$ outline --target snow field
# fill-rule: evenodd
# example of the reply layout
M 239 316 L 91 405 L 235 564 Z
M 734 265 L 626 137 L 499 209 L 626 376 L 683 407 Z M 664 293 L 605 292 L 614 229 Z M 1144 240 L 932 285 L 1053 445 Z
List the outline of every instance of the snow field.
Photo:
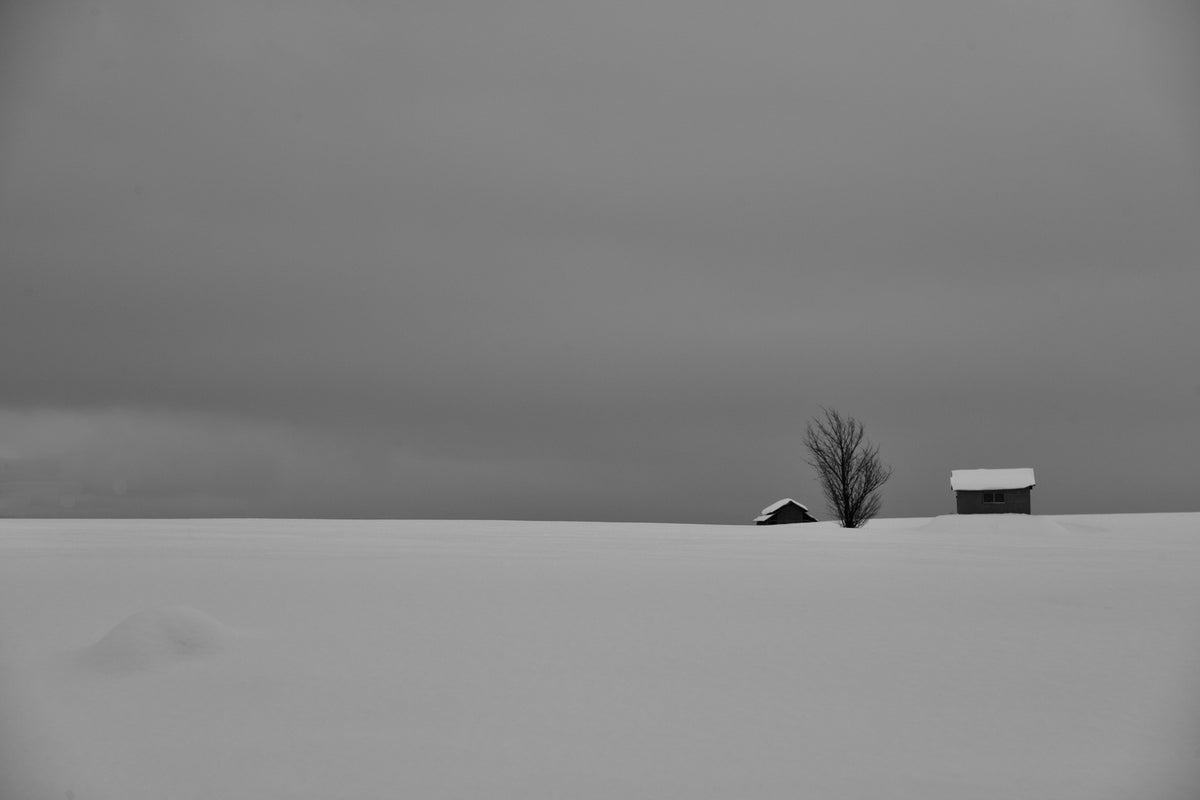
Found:
M 221 520 L 0 521 L 0 796 L 5 800 L 78 800 L 412 798 L 1009 798 L 1194 800 L 1200 793 L 1200 514 L 878 520 L 854 533 L 825 523 L 775 527 L 492 522 Z

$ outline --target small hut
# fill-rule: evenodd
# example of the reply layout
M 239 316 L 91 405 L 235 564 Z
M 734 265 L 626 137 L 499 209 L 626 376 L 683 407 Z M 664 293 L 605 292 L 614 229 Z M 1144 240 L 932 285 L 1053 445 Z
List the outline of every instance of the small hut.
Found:
M 1008 469 L 987 469 L 953 470 L 951 476 L 951 488 L 956 494 L 957 514 L 987 514 L 1010 513 L 1031 514 L 1031 490 L 1036 483 L 1033 468 L 1012 468 Z
M 755 525 L 770 525 L 815 522 L 819 520 L 812 516 L 806 506 L 789 498 L 785 498 L 763 509 L 759 516 L 754 519 Z

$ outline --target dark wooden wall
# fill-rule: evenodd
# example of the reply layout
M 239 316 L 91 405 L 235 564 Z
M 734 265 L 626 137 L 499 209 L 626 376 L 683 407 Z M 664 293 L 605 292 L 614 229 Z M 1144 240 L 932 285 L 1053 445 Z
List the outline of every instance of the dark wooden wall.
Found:
M 1012 513 L 1031 514 L 1031 488 L 1002 490 L 1005 496 L 1005 504 L 984 504 L 982 491 L 969 491 L 961 490 L 956 492 L 957 514 L 985 514 Z

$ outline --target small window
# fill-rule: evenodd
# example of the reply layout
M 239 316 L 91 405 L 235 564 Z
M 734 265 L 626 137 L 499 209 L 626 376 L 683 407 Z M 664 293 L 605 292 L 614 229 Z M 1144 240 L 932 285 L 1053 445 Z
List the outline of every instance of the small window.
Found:
M 988 504 L 1001 504 L 1005 503 L 1005 494 L 1002 492 L 985 492 L 983 495 L 983 503 Z

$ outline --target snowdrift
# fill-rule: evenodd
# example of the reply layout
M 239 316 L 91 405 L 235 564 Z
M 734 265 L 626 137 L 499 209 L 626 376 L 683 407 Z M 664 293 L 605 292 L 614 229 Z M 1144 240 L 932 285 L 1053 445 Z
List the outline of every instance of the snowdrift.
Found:
M 225 651 L 237 636 L 235 632 L 201 611 L 186 607 L 166 607 L 137 613 L 120 622 L 100 640 L 80 652 L 77 661 L 84 667 L 104 672 L 129 672 L 166 668 L 179 663 L 202 659 Z

